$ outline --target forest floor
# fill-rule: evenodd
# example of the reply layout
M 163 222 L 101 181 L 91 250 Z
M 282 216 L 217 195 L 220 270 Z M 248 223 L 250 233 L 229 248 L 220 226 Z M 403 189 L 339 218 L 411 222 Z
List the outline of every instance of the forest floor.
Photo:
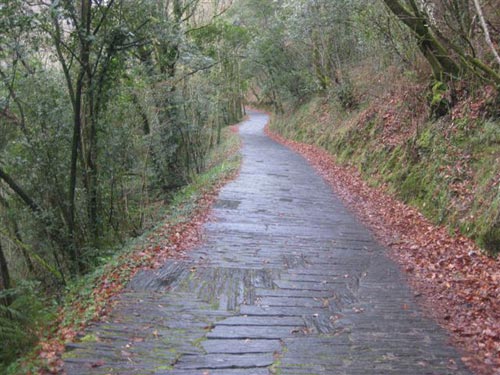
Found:
M 167 258 L 160 269 L 139 272 L 116 299 L 113 310 L 100 322 L 89 327 L 79 342 L 68 345 L 64 361 L 67 374 L 254 374 L 423 374 L 470 374 L 460 355 L 448 342 L 448 335 L 431 319 L 426 317 L 399 266 L 386 255 L 386 250 L 373 237 L 371 232 L 355 218 L 304 158 L 266 137 L 263 130 L 269 116 L 254 112 L 240 128 L 243 144 L 243 166 L 238 178 L 224 187 L 215 202 L 211 221 L 204 225 L 203 241 L 181 257 Z M 183 233 L 174 232 L 169 237 L 183 238 Z

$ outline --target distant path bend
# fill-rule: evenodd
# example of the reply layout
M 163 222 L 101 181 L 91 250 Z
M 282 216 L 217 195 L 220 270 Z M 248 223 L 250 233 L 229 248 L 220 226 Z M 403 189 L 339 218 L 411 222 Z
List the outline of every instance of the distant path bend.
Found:
M 108 322 L 95 325 L 90 330 L 96 341 L 71 345 L 66 361 L 67 374 L 100 374 L 255 375 L 266 374 L 423 375 L 469 374 L 456 351 L 448 345 L 445 333 L 432 321 L 424 317 L 397 266 L 385 256 L 385 251 L 372 237 L 369 231 L 354 218 L 302 157 L 269 139 L 262 133 L 269 116 L 251 111 L 249 119 L 241 125 L 240 132 L 243 139 L 243 166 L 239 177 L 223 189 L 213 211 L 214 221 L 206 224 L 204 243 L 190 253 L 190 260 L 169 262 L 157 272 L 143 272 L 137 275 L 122 295 Z

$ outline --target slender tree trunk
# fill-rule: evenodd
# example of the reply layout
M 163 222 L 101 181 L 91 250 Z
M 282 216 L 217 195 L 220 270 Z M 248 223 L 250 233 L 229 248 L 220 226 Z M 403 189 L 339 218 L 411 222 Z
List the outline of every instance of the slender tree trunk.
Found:
M 9 217 L 8 221 L 10 222 L 11 230 L 16 240 L 20 244 L 24 243 L 23 242 L 20 229 L 17 221 L 13 218 Z M 26 265 L 30 274 L 34 274 L 34 268 L 33 263 L 28 253 L 23 246 L 18 246 L 21 252 L 26 263 Z M 6 210 L 10 210 L 10 205 L 7 200 L 0 195 L 0 203 Z
M 68 197 L 69 205 L 69 221 L 68 228 L 72 243 L 71 259 L 73 268 L 76 273 L 81 273 L 83 266 L 83 261 L 75 232 L 76 194 L 79 149 L 80 150 L 83 144 L 81 136 L 82 136 L 84 111 L 83 101 L 84 97 L 84 90 L 90 90 L 90 87 L 86 87 L 85 83 L 88 83 L 90 68 L 90 42 L 89 37 L 90 33 L 91 11 L 91 6 L 92 0 L 81 0 L 80 5 L 80 28 L 79 32 L 80 52 L 80 70 L 76 82 L 75 89 L 73 125 L 73 135 L 71 155 L 70 176 Z
M 312 45 L 313 53 L 313 63 L 316 77 L 320 85 L 321 90 L 324 91 L 328 88 L 329 80 L 328 74 L 325 73 L 324 65 L 322 61 L 320 50 L 320 44 L 318 40 L 319 38 L 318 31 L 313 29 L 312 33 L 312 37 L 313 47 Z
M 1 241 L 0 242 L 0 290 L 4 290 L 9 289 L 11 288 L 11 284 L 9 271 L 7 262 L 3 249 Z M 7 297 L 4 297 L 0 302 L 7 306 L 11 304 L 11 299 Z
M 81 40 L 81 58 L 82 70 L 84 73 L 84 85 L 86 92 L 82 99 L 85 103 L 83 112 L 84 124 L 89 129 L 84 129 L 87 137 L 86 144 L 86 156 L 84 154 L 86 171 L 87 209 L 90 230 L 93 245 L 97 246 L 98 239 L 97 202 L 97 166 L 96 162 L 97 146 L 97 119 L 95 97 L 96 89 L 94 86 L 92 69 L 90 59 L 91 42 L 88 37 L 92 35 L 91 28 L 92 16 L 91 12 L 92 0 L 81 0 L 81 26 L 83 30 L 83 34 Z
M 42 210 L 40 208 L 38 205 L 11 177 L 10 175 L 5 172 L 1 167 L 0 169 L 0 179 L 4 180 L 7 184 L 17 195 L 33 212 L 38 213 Z
M 88 102 L 90 123 L 87 156 L 86 164 L 88 169 L 87 174 L 88 184 L 88 209 L 89 223 L 91 230 L 93 246 L 97 247 L 99 239 L 98 210 L 98 183 L 97 158 L 97 119 L 93 109 L 94 103 L 93 93 L 91 91 L 88 100 Z M 91 83 L 87 86 L 90 87 Z
M 76 191 L 77 178 L 78 160 L 78 152 L 81 146 L 81 131 L 82 123 L 81 119 L 82 113 L 82 105 L 83 77 L 80 76 L 76 84 L 74 113 L 73 120 L 73 133 L 71 153 L 69 189 L 68 195 L 69 209 L 69 214 L 68 231 L 72 244 L 72 248 L 70 252 L 73 265 L 78 268 L 78 260 L 80 257 L 79 247 L 76 240 L 75 231 Z M 79 268 L 75 270 L 79 273 Z
M 477 13 L 479 17 L 481 25 L 483 29 L 486 42 L 495 58 L 496 62 L 500 67 L 500 57 L 491 39 L 491 38 L 487 24 L 484 17 L 483 12 L 478 0 L 473 0 L 476 10 Z
M 29 274 L 33 275 L 34 273 L 34 266 L 32 261 L 31 258 L 26 250 L 23 246 L 18 246 L 22 254 L 26 264 Z M 23 244 L 23 241 L 17 222 L 14 221 L 13 223 L 16 240 L 21 244 Z
M 143 126 L 143 131 L 145 135 L 149 135 L 151 131 L 151 127 L 150 122 L 145 109 L 144 109 L 136 92 L 132 92 L 132 102 L 136 105 L 137 109 L 138 110 L 142 120 Z

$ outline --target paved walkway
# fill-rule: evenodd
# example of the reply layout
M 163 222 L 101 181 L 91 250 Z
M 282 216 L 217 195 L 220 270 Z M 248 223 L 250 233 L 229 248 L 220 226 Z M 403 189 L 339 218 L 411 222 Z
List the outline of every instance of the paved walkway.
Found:
M 204 244 L 191 252 L 191 260 L 172 261 L 156 272 L 142 272 L 130 284 L 108 322 L 91 327 L 89 331 L 98 341 L 70 345 L 66 366 L 68 374 L 150 374 L 205 375 L 316 374 L 375 375 L 468 374 L 455 351 L 448 345 L 446 336 L 433 322 L 423 317 L 397 266 L 384 255 L 384 249 L 374 241 L 369 231 L 357 222 L 303 158 L 267 138 L 262 132 L 268 116 L 251 112 L 250 119 L 241 126 L 244 161 L 240 177 L 222 190 L 214 210 L 215 221 L 207 224 Z

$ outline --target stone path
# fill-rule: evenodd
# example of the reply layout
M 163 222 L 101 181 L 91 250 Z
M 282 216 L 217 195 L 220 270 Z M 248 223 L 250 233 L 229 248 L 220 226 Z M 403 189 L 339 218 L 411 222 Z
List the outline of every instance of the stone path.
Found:
M 384 249 L 375 242 L 367 229 L 357 222 L 303 158 L 267 138 L 262 132 L 268 116 L 251 112 L 250 119 L 241 126 L 244 161 L 240 177 L 222 190 L 214 210 L 215 220 L 206 225 L 204 244 L 190 253 L 190 259 L 170 262 L 156 272 L 142 272 L 134 278 L 123 295 L 109 321 L 91 327 L 87 336 L 95 339 L 82 343 L 69 345 L 65 361 L 68 374 L 139 374 L 214 375 L 309 374 L 381 375 L 468 374 L 454 349 L 447 344 L 447 337 L 437 325 L 423 316 L 396 265 L 384 255 Z

